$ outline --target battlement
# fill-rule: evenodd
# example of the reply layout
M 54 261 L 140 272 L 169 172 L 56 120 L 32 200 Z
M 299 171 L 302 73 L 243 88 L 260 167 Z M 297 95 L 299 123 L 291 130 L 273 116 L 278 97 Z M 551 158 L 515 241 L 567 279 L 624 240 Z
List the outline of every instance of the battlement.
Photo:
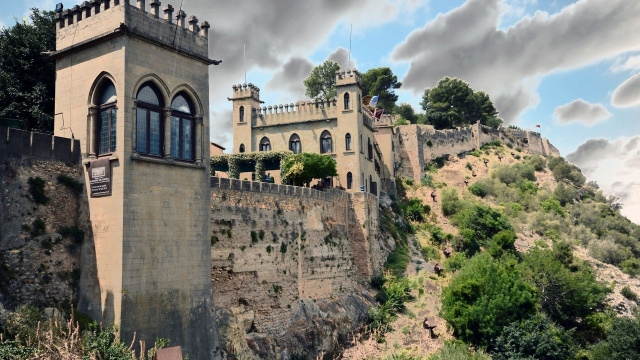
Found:
M 361 82 L 361 75 L 359 71 L 358 72 L 355 68 L 351 70 L 349 69 L 345 71 L 342 70 L 336 71 L 336 86 L 345 85 L 355 84 Z
M 110 38 L 121 33 L 131 33 L 158 43 L 164 46 L 178 49 L 190 54 L 208 58 L 208 31 L 210 27 L 208 21 L 203 21 L 199 24 L 196 16 L 189 16 L 183 11 L 178 11 L 175 17 L 176 22 L 174 24 L 174 9 L 172 5 L 168 4 L 163 7 L 164 16 L 160 15 L 161 2 L 157 0 L 150 0 L 147 10 L 146 0 L 138 0 L 136 6 L 130 4 L 130 0 L 90 0 L 56 14 L 56 50 L 59 52 L 105 38 Z
M 72 139 L 4 127 L 0 127 L 0 159 L 9 155 L 20 156 L 27 156 L 41 160 L 54 160 L 76 165 L 80 160 L 80 141 Z
M 260 88 L 259 88 L 251 83 L 245 84 L 232 85 L 233 91 L 232 97 L 228 99 L 231 100 L 247 98 L 252 98 L 256 100 L 256 101 L 260 101 Z
M 268 106 L 253 109 L 252 118 L 252 126 L 257 127 L 312 121 L 327 120 L 337 118 L 337 99 L 327 100 L 317 100 L 312 101 L 300 101 L 296 104 L 292 103 L 288 104 L 281 104 L 273 106 Z

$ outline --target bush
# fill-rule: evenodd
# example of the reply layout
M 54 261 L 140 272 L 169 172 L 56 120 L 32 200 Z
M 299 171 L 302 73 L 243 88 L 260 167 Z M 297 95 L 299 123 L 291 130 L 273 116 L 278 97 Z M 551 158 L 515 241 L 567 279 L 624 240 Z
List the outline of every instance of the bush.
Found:
M 636 258 L 632 258 L 623 261 L 619 264 L 623 272 L 630 275 L 634 276 L 640 274 L 640 259 Z
M 85 235 L 84 231 L 76 226 L 66 226 L 58 229 L 58 232 L 62 237 L 67 238 L 71 238 L 74 242 L 75 244 L 79 245 L 84 241 Z
M 470 208 L 465 210 L 454 218 L 454 224 L 458 225 L 460 229 L 465 229 L 473 232 L 473 236 L 481 244 L 485 244 L 487 240 L 504 230 L 512 231 L 513 229 L 508 219 L 501 214 L 500 212 L 490 207 L 482 205 L 475 205 Z
M 33 221 L 30 234 L 32 237 L 36 237 L 42 235 L 46 233 L 46 224 L 42 219 L 38 218 L 37 218 Z
M 528 359 L 562 360 L 573 358 L 575 345 L 573 340 L 570 336 L 570 332 L 566 333 L 561 329 L 556 326 L 546 317 L 537 315 L 529 319 L 519 322 L 515 322 L 505 327 L 502 334 L 496 339 L 491 356 L 495 360 Z
M 623 261 L 631 257 L 630 251 L 617 244 L 609 238 L 603 239 L 596 239 L 590 242 L 588 246 L 589 252 L 592 257 L 609 264 L 618 265 Z
M 546 167 L 547 163 L 546 159 L 539 155 L 533 155 L 524 163 L 530 165 L 536 170 L 534 171 L 543 171 Z
M 611 326 L 607 332 L 607 340 L 600 343 L 592 349 L 592 359 L 622 360 L 633 359 L 640 359 L 640 316 L 633 319 L 625 317 L 615 317 L 612 321 Z
M 49 198 L 46 194 L 44 187 L 45 186 L 45 182 L 42 178 L 38 177 L 32 178 L 34 177 L 29 177 L 28 181 L 29 187 L 29 191 L 35 203 L 45 205 L 49 202 Z
M 620 294 L 626 298 L 635 302 L 638 302 L 638 295 L 630 289 L 631 288 L 627 285 L 621 289 Z
M 476 183 L 468 187 L 469 192 L 479 197 L 484 198 L 487 194 L 487 192 L 482 185 Z
M 408 219 L 415 221 L 421 221 L 424 219 L 424 215 L 430 212 L 430 205 L 423 205 L 421 200 L 417 198 L 410 198 L 408 202 L 405 207 L 405 212 Z
M 468 170 L 473 170 L 473 168 L 470 162 L 467 162 L 465 166 Z
M 378 330 L 383 333 L 387 331 L 391 322 L 396 318 L 396 314 L 405 311 L 405 303 L 413 299 L 410 286 L 409 281 L 406 277 L 399 277 L 390 276 L 385 283 L 376 294 L 376 299 L 380 305 L 378 308 L 369 308 L 369 328 Z
M 458 198 L 458 194 L 456 189 L 444 189 L 441 194 L 441 206 L 443 215 L 448 217 L 454 215 L 463 210 L 464 206 L 464 202 Z
M 411 255 L 407 246 L 396 241 L 396 245 L 393 252 L 389 254 L 386 261 L 384 265 L 385 268 L 391 271 L 394 275 L 399 276 L 403 275 L 410 260 Z
M 84 187 L 82 183 L 79 182 L 73 178 L 69 176 L 64 174 L 60 174 L 57 178 L 58 183 L 64 184 L 66 186 L 73 192 L 77 194 L 81 193 Z
M 500 166 L 492 172 L 491 177 L 497 179 L 501 182 L 507 185 L 511 186 L 515 186 L 521 183 L 522 181 L 527 180 L 534 182 L 537 180 L 533 166 L 526 164 L 522 164 L 518 163 L 511 166 L 506 165 L 504 166 Z
M 468 346 L 463 343 L 459 341 L 446 341 L 438 351 L 438 352 L 431 354 L 428 358 L 428 360 L 491 360 L 491 357 L 486 354 L 482 351 L 473 352 L 469 350 Z
M 497 337 L 501 334 L 503 327 L 509 324 L 532 315 L 536 311 L 537 293 L 535 288 L 524 281 L 515 266 L 517 262 L 515 258 L 507 256 L 495 260 L 489 254 L 480 254 L 467 261 L 450 283 L 442 292 L 442 305 L 440 314 L 452 328 L 456 337 L 475 346 L 486 347 Z
M 506 253 L 515 253 L 516 249 L 514 244 L 517 237 L 515 233 L 511 230 L 502 230 L 492 237 L 491 244 L 487 250 L 489 254 L 496 258 L 502 256 Z
M 440 258 L 440 254 L 436 248 L 429 246 L 425 246 L 421 247 L 421 253 L 425 261 L 432 260 L 439 260 Z
M 562 207 L 559 201 L 555 199 L 550 198 L 540 203 L 540 205 L 544 211 L 548 213 L 551 212 L 561 216 L 562 218 L 566 218 L 566 213 Z

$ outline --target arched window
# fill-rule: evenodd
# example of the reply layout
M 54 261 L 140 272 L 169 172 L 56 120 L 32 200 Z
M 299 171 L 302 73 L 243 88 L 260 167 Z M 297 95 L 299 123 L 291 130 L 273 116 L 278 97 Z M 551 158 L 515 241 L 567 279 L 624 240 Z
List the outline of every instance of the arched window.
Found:
M 98 155 L 109 154 L 116 150 L 116 127 L 117 123 L 116 108 L 116 102 L 117 98 L 114 84 L 110 81 L 107 80 L 101 90 L 98 107 L 97 142 Z
M 352 189 L 353 185 L 353 177 L 351 172 L 348 172 L 347 175 L 347 189 Z
M 320 152 L 323 153 L 332 153 L 332 138 L 330 133 L 326 130 L 322 132 L 320 139 L 321 143 Z
M 180 93 L 172 99 L 171 108 L 171 157 L 177 159 L 190 161 L 194 160 L 195 138 L 195 123 L 193 107 L 186 94 Z
M 346 150 L 351 150 L 351 137 L 350 133 L 347 133 L 345 136 L 345 146 Z
M 245 151 L 245 146 L 244 144 L 240 144 L 239 148 L 239 152 L 242 153 L 246 152 Z
M 346 110 L 350 108 L 349 103 L 350 98 L 349 93 L 345 93 L 344 96 L 344 109 Z
M 239 111 L 239 120 L 240 122 L 244 122 L 244 106 L 240 106 Z
M 263 137 L 260 142 L 259 147 L 259 151 L 271 151 L 271 146 L 270 141 L 267 137 Z
M 161 151 L 163 147 L 163 123 L 162 119 L 163 105 L 159 92 L 153 84 L 147 83 L 142 86 L 138 92 L 137 97 L 136 120 L 136 152 L 156 156 L 162 156 Z
M 298 154 L 301 153 L 301 144 L 300 137 L 296 134 L 295 133 L 290 137 L 289 144 L 289 150 L 291 150 L 294 154 Z

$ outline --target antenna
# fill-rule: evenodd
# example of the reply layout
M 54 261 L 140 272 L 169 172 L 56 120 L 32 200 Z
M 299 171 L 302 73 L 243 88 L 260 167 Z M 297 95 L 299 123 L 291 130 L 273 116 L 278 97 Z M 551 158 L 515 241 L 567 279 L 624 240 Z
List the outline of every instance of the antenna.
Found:
M 351 68 L 350 57 L 351 52 L 351 48 L 352 30 L 352 24 L 351 22 L 350 37 L 349 47 L 348 60 L 348 65 L 347 67 L 348 69 Z
M 172 43 L 172 46 L 175 46 L 175 42 L 177 34 L 177 28 L 179 27 L 178 20 L 178 16 L 180 16 L 181 11 L 183 3 L 183 0 L 181 0 L 181 4 L 178 12 L 176 16 L 176 26 Z M 177 47 L 176 48 L 177 50 Z
M 246 43 L 243 43 L 244 59 L 244 71 L 245 79 L 244 83 L 246 84 L 247 83 L 247 79 L 246 60 Z

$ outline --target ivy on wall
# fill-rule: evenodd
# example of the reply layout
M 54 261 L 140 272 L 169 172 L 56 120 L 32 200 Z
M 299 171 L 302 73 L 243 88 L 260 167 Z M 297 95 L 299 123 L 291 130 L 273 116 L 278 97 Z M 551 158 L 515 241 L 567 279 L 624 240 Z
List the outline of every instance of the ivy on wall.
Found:
M 282 160 L 293 153 L 290 151 L 262 151 L 260 152 L 246 153 L 224 154 L 216 155 L 212 156 L 210 162 L 212 175 L 217 171 L 227 172 L 230 178 L 238 179 L 241 172 L 255 172 L 257 181 L 263 181 L 265 178 L 265 170 L 276 170 L 281 169 Z M 281 182 L 285 183 L 286 179 L 283 177 Z

